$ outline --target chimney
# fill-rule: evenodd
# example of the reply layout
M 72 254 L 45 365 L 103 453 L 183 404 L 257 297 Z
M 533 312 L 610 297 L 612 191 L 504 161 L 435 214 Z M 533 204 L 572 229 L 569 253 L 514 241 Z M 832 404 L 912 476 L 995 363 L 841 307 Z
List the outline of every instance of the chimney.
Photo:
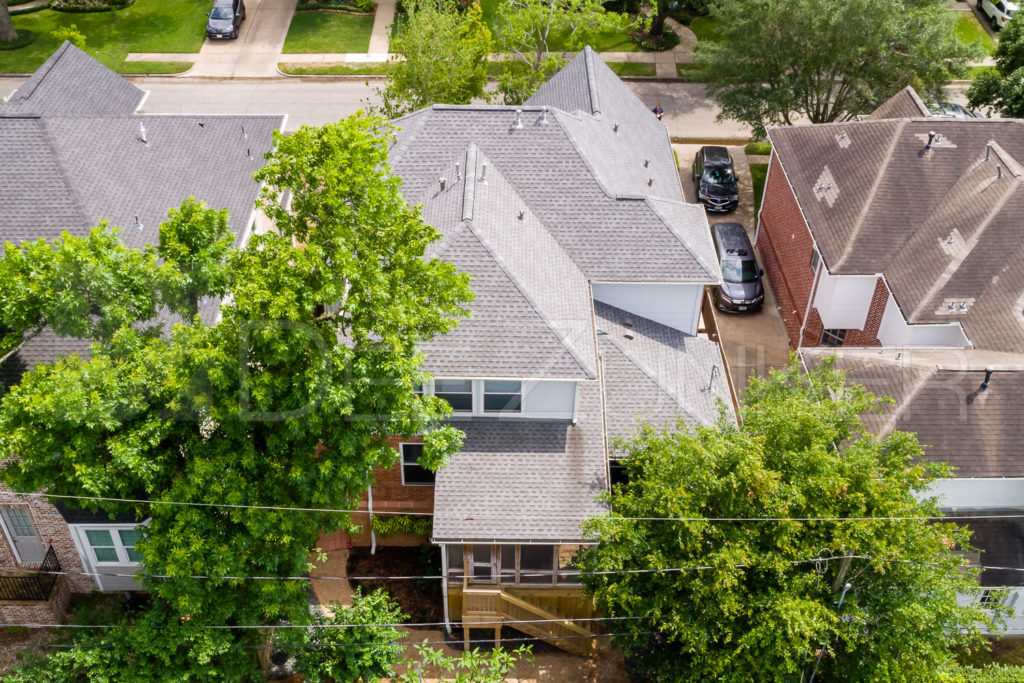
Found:
M 979 387 L 979 392 L 985 392 L 989 391 L 990 385 L 991 376 L 993 372 L 992 367 L 987 367 L 985 370 L 985 378 L 981 383 Z

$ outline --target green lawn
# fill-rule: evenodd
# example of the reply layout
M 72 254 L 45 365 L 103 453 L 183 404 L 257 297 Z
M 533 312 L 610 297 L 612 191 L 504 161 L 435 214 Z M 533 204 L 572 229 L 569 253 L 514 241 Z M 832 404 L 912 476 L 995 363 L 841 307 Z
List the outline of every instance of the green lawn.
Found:
M 608 67 L 619 76 L 630 77 L 652 77 L 656 75 L 656 69 L 654 63 L 622 62 L 607 62 Z
M 116 71 L 130 73 L 144 67 L 123 61 L 128 52 L 198 52 L 205 37 L 206 14 L 211 0 L 138 0 L 132 7 L 112 12 L 86 13 L 64 13 L 47 10 L 12 17 L 15 28 L 33 30 L 37 36 L 35 42 L 23 48 L 0 53 L 0 73 L 29 73 L 35 71 L 60 44 L 48 34 L 57 28 L 73 24 L 86 36 L 86 52 Z M 146 63 L 144 73 L 173 73 L 183 71 L 182 63 Z
M 306 11 L 296 13 L 292 19 L 282 53 L 364 53 L 368 51 L 374 19 L 373 15 L 357 15 L 328 11 Z
M 694 19 L 690 25 L 690 28 L 699 40 L 714 41 L 716 42 L 722 40 L 719 30 L 718 21 L 710 17 L 699 17 Z
M 756 163 L 749 165 L 755 201 L 755 217 L 759 214 L 761 204 L 765 185 L 768 168 L 768 164 Z
M 631 42 L 627 28 L 632 21 L 628 16 L 622 16 L 622 29 L 598 33 L 590 43 L 591 47 L 598 52 L 606 51 L 627 52 L 641 51 L 639 47 Z M 499 0 L 480 0 L 483 19 L 493 33 L 497 34 L 496 10 L 498 6 Z M 560 35 L 556 33 L 549 38 L 549 48 L 553 51 L 565 49 L 565 40 L 568 35 L 564 33 Z
M 759 142 L 751 142 L 746 145 L 744 151 L 746 155 L 769 155 L 772 151 L 772 146 L 771 142 L 765 141 Z
M 956 33 L 962 42 L 970 44 L 975 41 L 980 41 L 982 48 L 990 55 L 994 54 L 997 46 L 997 44 L 995 40 L 978 21 L 973 12 L 958 12 L 956 28 Z
M 386 63 L 369 63 L 325 64 L 320 65 L 289 63 L 279 63 L 278 68 L 285 73 L 296 75 L 386 75 L 388 67 Z

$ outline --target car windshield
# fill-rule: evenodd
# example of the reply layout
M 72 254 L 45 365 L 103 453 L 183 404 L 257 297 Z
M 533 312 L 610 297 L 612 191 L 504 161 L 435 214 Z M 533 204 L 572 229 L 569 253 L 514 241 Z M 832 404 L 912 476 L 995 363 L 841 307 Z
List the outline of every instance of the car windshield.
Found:
M 754 282 L 759 279 L 759 274 L 756 262 L 752 260 L 744 261 L 727 260 L 722 262 L 721 266 L 724 280 L 733 283 Z
M 231 19 L 233 16 L 232 8 L 228 7 L 218 7 L 214 6 L 211 12 L 210 17 L 214 19 Z
M 716 168 L 705 168 L 703 175 L 703 180 L 717 184 L 728 184 L 736 182 L 736 177 L 732 168 L 726 167 L 720 167 Z

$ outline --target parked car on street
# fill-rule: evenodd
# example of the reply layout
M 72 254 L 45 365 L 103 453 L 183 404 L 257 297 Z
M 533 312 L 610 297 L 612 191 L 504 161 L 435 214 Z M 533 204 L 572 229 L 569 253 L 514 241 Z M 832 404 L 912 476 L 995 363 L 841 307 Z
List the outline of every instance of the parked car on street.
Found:
M 1004 0 L 978 0 L 978 6 L 980 10 L 988 19 L 990 24 L 994 30 L 999 30 L 1010 20 L 1018 9 L 1018 4 Z
M 955 103 L 947 101 L 932 101 L 927 103 L 927 107 L 933 116 L 947 116 L 959 118 L 978 118 L 977 114 Z
M 714 212 L 729 212 L 737 207 L 739 198 L 737 178 L 729 151 L 723 146 L 704 146 L 697 153 L 692 166 L 692 178 L 696 186 L 699 202 L 705 206 L 706 210 Z
M 240 26 L 246 15 L 245 8 L 243 0 L 216 0 L 209 14 L 206 29 L 207 37 L 213 39 L 237 39 L 239 32 Z
M 723 284 L 715 288 L 714 295 L 716 306 L 723 312 L 760 311 L 764 301 L 764 291 L 762 281 L 764 272 L 757 263 L 752 245 L 742 224 L 730 222 L 731 223 L 716 223 L 711 226 L 712 236 L 723 275 Z

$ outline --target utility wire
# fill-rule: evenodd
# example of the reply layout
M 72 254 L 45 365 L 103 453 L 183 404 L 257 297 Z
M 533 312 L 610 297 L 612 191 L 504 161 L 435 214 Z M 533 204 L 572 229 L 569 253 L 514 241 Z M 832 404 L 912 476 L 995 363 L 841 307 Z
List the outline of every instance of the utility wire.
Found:
M 600 521 L 663 521 L 686 522 L 850 522 L 925 521 L 942 521 L 1004 519 L 1024 519 L 1024 513 L 1007 513 L 1007 514 L 912 516 L 788 517 L 675 517 L 653 516 L 636 517 L 609 515 L 602 515 L 591 518 Z M 113 502 L 137 504 L 166 505 L 283 511 L 327 513 L 369 514 L 369 509 L 348 509 L 280 506 L 157 500 L 57 494 L 35 492 L 16 495 L 30 497 L 66 499 L 100 502 Z M 376 516 L 380 515 L 429 517 L 436 516 L 433 512 L 375 510 L 371 513 Z M 577 515 L 543 515 L 541 519 L 553 520 L 578 519 Z M 505 516 L 481 514 L 474 513 L 473 520 L 507 519 Z

